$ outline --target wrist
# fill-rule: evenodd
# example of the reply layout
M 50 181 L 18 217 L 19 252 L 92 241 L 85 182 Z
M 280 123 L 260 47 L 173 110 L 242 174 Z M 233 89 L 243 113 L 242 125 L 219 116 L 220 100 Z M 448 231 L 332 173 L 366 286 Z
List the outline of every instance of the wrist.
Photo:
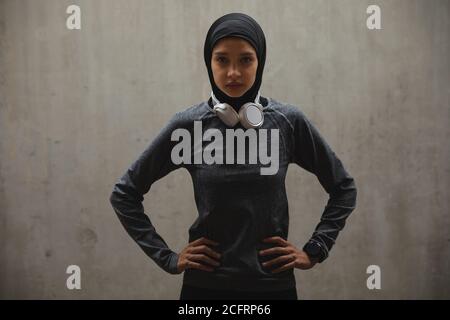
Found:
M 318 242 L 309 240 L 305 245 L 304 244 L 303 250 L 308 256 L 311 262 L 314 263 L 321 263 L 326 257 L 326 252 L 324 248 L 323 249 L 323 245 Z

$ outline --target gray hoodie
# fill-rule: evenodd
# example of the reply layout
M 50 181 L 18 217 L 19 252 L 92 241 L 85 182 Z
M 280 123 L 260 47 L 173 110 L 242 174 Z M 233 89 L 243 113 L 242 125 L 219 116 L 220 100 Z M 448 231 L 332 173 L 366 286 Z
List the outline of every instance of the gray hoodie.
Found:
M 211 248 L 222 254 L 220 265 L 212 272 L 190 269 L 184 271 L 183 282 L 188 285 L 213 289 L 254 290 L 284 290 L 296 286 L 293 268 L 277 274 L 262 266 L 262 262 L 274 259 L 269 256 L 260 257 L 258 251 L 277 245 L 264 243 L 262 239 L 273 236 L 279 236 L 288 240 L 289 212 L 285 186 L 285 178 L 289 164 L 294 163 L 317 176 L 320 183 L 330 196 L 318 224 L 309 240 L 320 243 L 326 257 L 350 213 L 355 209 L 357 192 L 354 180 L 345 169 L 340 160 L 317 130 L 298 107 L 267 98 L 260 97 L 264 100 L 264 123 L 259 129 L 245 129 L 239 124 L 234 128 L 228 128 L 212 111 L 211 100 L 199 103 L 175 114 L 144 151 L 132 164 L 114 186 L 109 200 L 125 229 L 151 259 L 167 272 L 173 274 L 177 273 L 178 254 L 170 249 L 162 237 L 157 233 L 148 216 L 144 213 L 143 196 L 149 191 L 152 184 L 178 168 L 186 168 L 192 177 L 195 201 L 198 211 L 198 217 L 189 230 L 189 243 L 203 236 L 220 244 Z M 230 148 L 233 144 L 227 133 L 241 131 L 256 130 L 258 143 L 250 142 Z M 192 136 L 189 146 L 182 153 L 184 162 L 174 161 L 174 150 L 179 150 L 181 138 L 175 139 L 172 135 L 177 128 Z M 208 163 L 203 152 L 212 141 L 216 142 L 216 148 L 212 155 L 223 154 L 223 162 Z M 266 154 L 258 158 L 256 163 L 250 161 L 252 149 L 258 156 Z M 208 135 L 208 129 L 215 134 L 213 139 L 194 139 Z M 261 169 L 271 167 L 270 174 L 263 174 Z M 272 155 L 271 164 L 266 163 L 268 154 Z M 237 154 L 243 147 L 245 152 L 244 157 Z M 204 135 L 198 135 L 199 123 Z M 222 133 L 221 139 L 216 140 L 218 132 Z M 232 157 L 236 162 L 227 162 Z

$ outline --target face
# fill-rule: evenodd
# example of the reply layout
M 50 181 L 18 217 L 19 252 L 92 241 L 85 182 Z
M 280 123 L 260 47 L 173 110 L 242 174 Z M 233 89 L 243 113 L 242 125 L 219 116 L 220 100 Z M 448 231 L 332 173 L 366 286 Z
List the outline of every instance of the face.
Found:
M 256 77 L 256 73 L 258 64 L 256 52 L 250 43 L 241 38 L 233 37 L 227 37 L 218 41 L 213 48 L 211 66 L 215 83 L 224 93 L 231 97 L 239 97 L 252 87 Z

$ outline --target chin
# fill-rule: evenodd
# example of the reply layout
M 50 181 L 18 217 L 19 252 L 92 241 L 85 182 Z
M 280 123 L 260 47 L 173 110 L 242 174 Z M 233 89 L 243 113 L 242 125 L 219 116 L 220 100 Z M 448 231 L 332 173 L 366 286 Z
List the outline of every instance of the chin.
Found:
M 248 89 L 244 90 L 230 90 L 227 88 L 223 88 L 226 90 L 221 90 L 225 93 L 230 97 L 235 98 L 241 97 Z
M 229 97 L 236 98 L 240 97 L 244 94 L 238 94 L 240 95 L 228 93 L 226 92 Z

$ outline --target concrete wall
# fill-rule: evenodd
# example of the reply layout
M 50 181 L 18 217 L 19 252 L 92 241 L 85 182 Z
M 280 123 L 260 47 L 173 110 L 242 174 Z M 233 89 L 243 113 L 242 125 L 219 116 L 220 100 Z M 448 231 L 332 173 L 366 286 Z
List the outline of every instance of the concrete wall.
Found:
M 327 261 L 308 271 L 296 270 L 298 293 L 302 299 L 450 298 L 450 190 L 449 26 L 450 2 L 446 0 L 418 1 L 311 0 L 307 1 L 237 1 L 51 0 L 0 0 L 0 298 L 57 298 L 66 299 L 97 298 L 178 299 L 182 276 L 169 275 L 157 267 L 130 238 L 120 224 L 108 201 L 114 182 L 153 139 L 163 125 L 175 112 L 207 99 L 210 88 L 203 57 L 203 43 L 208 28 L 215 19 L 226 13 L 237 11 L 251 15 L 260 23 L 267 37 L 267 58 L 261 93 L 299 106 L 316 125 L 356 180 L 358 188 L 358 204 Z M 192 185 L 188 171 L 178 170 L 153 185 L 143 204 L 157 229 L 173 250 L 180 251 L 187 243 L 189 228 L 196 216 Z M 291 216 L 290 241 L 301 247 L 317 224 L 328 197 L 316 178 L 297 166 L 291 166 L 286 182 Z M 82 30 L 67 30 L 66 9 L 71 3 L 81 6 Z M 67 290 L 66 267 L 73 264 L 81 267 L 82 290 Z M 382 30 L 368 30 L 366 7 L 377 3 L 381 9 Z M 368 290 L 366 267 L 377 264 L 381 269 L 381 290 Z

